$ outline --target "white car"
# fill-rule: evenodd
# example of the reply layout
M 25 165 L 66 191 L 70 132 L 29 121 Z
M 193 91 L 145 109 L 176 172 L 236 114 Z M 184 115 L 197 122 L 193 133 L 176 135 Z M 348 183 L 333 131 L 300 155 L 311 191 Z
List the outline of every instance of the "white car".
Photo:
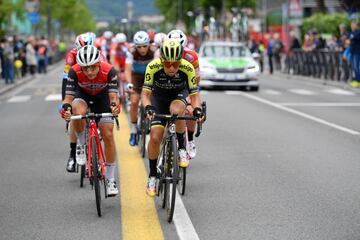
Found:
M 201 75 L 200 87 L 205 88 L 215 88 L 219 87 L 221 88 L 244 87 L 249 90 L 256 91 L 259 89 L 259 83 L 257 79 L 260 73 L 260 69 L 258 63 L 253 58 L 248 48 L 244 44 L 235 42 L 206 42 L 201 45 L 199 52 L 199 60 Z

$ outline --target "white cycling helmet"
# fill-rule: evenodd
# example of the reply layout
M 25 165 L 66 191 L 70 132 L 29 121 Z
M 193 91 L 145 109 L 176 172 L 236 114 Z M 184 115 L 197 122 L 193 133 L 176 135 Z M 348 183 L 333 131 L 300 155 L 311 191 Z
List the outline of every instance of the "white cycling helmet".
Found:
M 170 31 L 167 36 L 169 38 L 167 39 L 171 39 L 178 40 L 184 48 L 185 46 L 186 48 L 188 41 L 186 35 L 180 30 L 177 29 Z
M 109 31 L 105 31 L 103 34 L 103 37 L 108 40 L 110 40 L 113 36 L 113 32 Z
M 137 31 L 139 32 L 135 33 L 133 41 L 134 41 L 135 46 L 142 45 L 149 45 L 150 43 L 150 39 L 148 33 L 147 33 L 144 31 Z
M 154 39 L 154 43 L 159 47 L 161 47 L 162 43 L 167 39 L 167 35 L 164 33 L 157 33 L 156 35 L 155 33 Z
M 125 43 L 127 40 L 127 38 L 125 34 L 123 33 L 117 33 L 115 37 L 115 42 L 118 43 Z
M 77 49 L 78 50 L 83 47 L 87 45 L 94 45 L 95 39 L 96 39 L 96 35 L 95 34 L 91 32 L 86 32 L 88 33 L 84 33 L 77 36 L 75 41 L 75 45 Z
M 100 60 L 100 53 L 98 49 L 94 46 L 90 45 L 88 45 L 81 48 L 81 49 L 77 51 L 76 59 L 77 63 L 78 64 L 82 67 L 90 66 L 95 64 L 99 62 Z

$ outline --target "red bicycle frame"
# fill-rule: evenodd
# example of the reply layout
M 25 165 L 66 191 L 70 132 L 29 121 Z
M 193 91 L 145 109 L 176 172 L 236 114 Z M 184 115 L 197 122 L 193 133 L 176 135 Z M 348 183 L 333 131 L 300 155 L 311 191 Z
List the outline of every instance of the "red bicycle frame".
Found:
M 98 155 L 98 164 L 100 165 L 101 169 L 101 176 L 103 177 L 105 173 L 105 164 L 103 151 L 98 132 L 98 129 L 95 120 L 91 119 L 89 122 L 88 137 L 88 156 L 87 160 L 88 170 L 88 176 L 92 178 L 91 164 L 92 166 L 92 138 L 95 137 L 97 151 L 96 151 Z

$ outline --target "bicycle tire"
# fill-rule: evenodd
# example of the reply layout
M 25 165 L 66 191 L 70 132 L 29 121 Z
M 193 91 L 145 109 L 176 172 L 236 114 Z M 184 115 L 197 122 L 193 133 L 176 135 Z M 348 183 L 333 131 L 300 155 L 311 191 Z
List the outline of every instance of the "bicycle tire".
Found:
M 169 168 L 173 171 L 169 171 L 171 177 L 168 181 L 169 185 L 168 191 L 169 199 L 167 206 L 167 219 L 170 224 L 172 221 L 175 208 L 176 192 L 177 188 L 178 172 L 178 154 L 176 136 L 172 136 L 171 139 L 171 156 L 170 160 L 171 168 Z
M 159 192 L 161 199 L 162 205 L 161 205 L 163 209 L 165 208 L 166 204 L 167 201 L 166 201 L 168 189 L 166 183 L 166 179 L 168 168 L 166 165 L 167 165 L 167 159 L 166 161 L 168 149 L 168 143 L 165 143 L 165 144 L 162 149 L 159 156 L 163 157 L 162 158 L 161 174 L 159 182 Z
M 100 218 L 101 216 L 101 196 L 99 178 L 100 174 L 99 173 L 98 161 L 97 150 L 97 146 L 95 137 L 92 137 L 91 144 L 92 142 L 92 164 L 93 182 L 94 186 L 96 203 L 97 213 Z
M 80 187 L 82 188 L 84 184 L 85 172 L 85 165 L 81 165 L 80 168 Z
M 186 169 L 188 168 L 179 167 L 179 173 L 178 188 L 181 195 L 184 195 L 185 194 L 186 186 Z

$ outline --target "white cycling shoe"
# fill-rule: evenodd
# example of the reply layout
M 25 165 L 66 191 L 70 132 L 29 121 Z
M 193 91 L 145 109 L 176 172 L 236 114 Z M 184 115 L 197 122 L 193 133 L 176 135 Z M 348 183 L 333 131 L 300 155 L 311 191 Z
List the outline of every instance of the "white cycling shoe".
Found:
M 189 141 L 189 154 L 190 158 L 195 158 L 196 156 L 197 151 L 196 150 L 195 142 L 193 141 Z
M 77 145 L 76 150 L 76 161 L 78 165 L 84 165 L 86 162 L 85 145 Z
M 116 196 L 119 192 L 115 181 L 113 179 L 113 181 L 106 179 L 106 185 L 107 191 L 107 195 L 110 197 Z

